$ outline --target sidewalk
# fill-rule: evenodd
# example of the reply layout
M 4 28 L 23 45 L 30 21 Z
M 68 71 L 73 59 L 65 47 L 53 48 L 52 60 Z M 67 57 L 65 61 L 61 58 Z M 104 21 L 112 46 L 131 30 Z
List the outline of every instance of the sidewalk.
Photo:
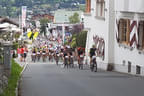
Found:
M 26 62 L 21 62 L 19 58 L 15 58 L 15 61 L 22 67 L 23 67 L 30 62 L 31 58 L 30 53 L 28 53 L 26 58 Z

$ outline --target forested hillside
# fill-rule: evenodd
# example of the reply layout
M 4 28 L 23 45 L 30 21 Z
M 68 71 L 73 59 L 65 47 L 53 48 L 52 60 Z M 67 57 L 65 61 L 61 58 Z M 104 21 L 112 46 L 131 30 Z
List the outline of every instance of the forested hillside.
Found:
M 73 8 L 78 7 L 77 5 L 86 3 L 85 2 L 85 0 L 0 0 L 0 16 L 8 16 L 13 17 L 18 16 L 19 13 L 20 15 L 21 6 L 27 6 L 28 8 L 28 9 L 32 10 L 37 8 L 41 8 L 39 9 L 49 11 L 51 10 L 55 10 L 59 8 L 70 8 L 68 7 Z

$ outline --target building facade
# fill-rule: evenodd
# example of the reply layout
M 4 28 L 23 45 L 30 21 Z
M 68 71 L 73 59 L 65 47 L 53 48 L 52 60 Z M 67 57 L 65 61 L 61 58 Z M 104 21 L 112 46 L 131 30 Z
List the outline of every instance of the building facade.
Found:
M 92 46 L 94 44 L 96 45 L 98 58 L 97 59 L 100 68 L 105 69 L 107 68 L 107 64 L 111 64 L 113 63 L 114 53 L 113 55 L 114 45 L 114 32 L 113 34 L 114 28 L 113 29 L 114 23 L 114 0 L 86 0 L 86 11 L 84 15 L 84 24 L 85 28 L 88 32 L 87 36 L 86 51 L 86 60 L 89 60 L 89 55 L 88 57 L 89 51 L 89 50 Z
M 144 54 L 144 5 L 143 7 L 144 1 L 142 0 L 137 0 L 139 1 L 131 0 L 116 0 L 115 3 L 115 34 L 116 38 L 114 38 L 115 40 L 115 48 L 114 53 L 115 57 L 114 62 L 115 66 L 115 70 L 122 72 L 127 72 L 131 74 L 137 74 L 144 75 Z
M 137 74 L 144 75 L 143 69 L 144 63 L 143 65 L 144 59 L 143 61 L 144 55 L 144 50 L 143 52 L 144 46 L 144 21 L 143 23 L 144 17 L 144 6 L 143 8 L 144 1 L 142 0 L 137 1 L 133 0 L 86 0 L 86 9 L 84 21 L 86 31 L 87 29 L 88 31 L 86 49 L 86 60 L 89 60 L 89 55 L 88 57 L 89 49 L 93 46 L 91 45 L 95 44 L 98 50 L 97 51 L 97 56 L 98 67 L 103 69 L 107 69 L 107 65 L 109 64 L 113 64 L 114 66 L 114 70 L 116 71 L 128 73 L 133 74 Z

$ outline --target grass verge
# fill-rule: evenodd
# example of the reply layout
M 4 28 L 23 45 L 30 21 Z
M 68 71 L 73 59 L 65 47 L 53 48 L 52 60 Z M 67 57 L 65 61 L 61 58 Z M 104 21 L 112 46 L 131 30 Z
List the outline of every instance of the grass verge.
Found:
M 15 90 L 17 86 L 17 83 L 20 78 L 20 74 L 23 68 L 19 66 L 21 65 L 17 64 L 12 58 L 12 64 L 11 71 L 11 75 L 8 80 L 8 85 L 4 90 L 4 91 L 0 96 L 16 96 Z

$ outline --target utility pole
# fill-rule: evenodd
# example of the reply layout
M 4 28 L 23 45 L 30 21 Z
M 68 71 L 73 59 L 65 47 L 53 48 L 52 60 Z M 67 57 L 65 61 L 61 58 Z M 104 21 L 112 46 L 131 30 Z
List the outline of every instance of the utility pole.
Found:
M 63 39 L 62 37 L 63 41 L 63 45 L 64 45 L 65 37 L 65 26 L 66 25 L 62 24 L 62 31 Z

